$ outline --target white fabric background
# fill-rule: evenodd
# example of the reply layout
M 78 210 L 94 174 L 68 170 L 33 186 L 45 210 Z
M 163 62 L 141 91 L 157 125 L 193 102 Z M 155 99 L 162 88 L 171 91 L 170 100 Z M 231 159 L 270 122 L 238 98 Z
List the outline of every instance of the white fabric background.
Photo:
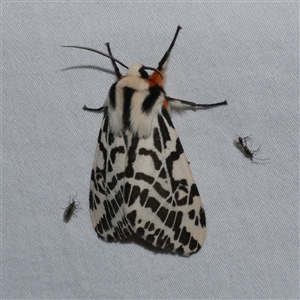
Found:
M 35 299 L 192 298 L 228 298 L 232 299 L 259 298 L 291 299 L 299 297 L 299 36 L 299 2 L 135 2 L 22 2 L 2 1 L 2 153 L 3 157 L 2 192 L 2 299 Z M 82 111 L 82 106 L 100 107 L 105 100 L 109 87 L 115 80 L 109 59 L 83 50 L 61 48 L 61 45 L 78 45 L 91 47 L 106 51 L 105 43 L 109 41 L 115 56 L 127 65 L 136 61 L 155 67 L 169 45 L 178 24 L 183 27 L 169 62 L 166 90 L 170 96 L 200 103 L 212 103 L 227 99 L 229 106 L 194 112 L 188 111 L 172 116 L 194 174 L 207 215 L 207 238 L 201 251 L 188 258 L 156 252 L 137 242 L 106 243 L 98 239 L 92 228 L 88 211 L 89 179 L 102 115 Z M 242 136 L 253 134 L 252 150 L 262 145 L 257 157 L 271 159 L 270 164 L 253 164 L 232 144 L 236 133 Z M 69 195 L 77 193 L 82 209 L 67 225 L 62 221 L 63 207 L 67 206 Z

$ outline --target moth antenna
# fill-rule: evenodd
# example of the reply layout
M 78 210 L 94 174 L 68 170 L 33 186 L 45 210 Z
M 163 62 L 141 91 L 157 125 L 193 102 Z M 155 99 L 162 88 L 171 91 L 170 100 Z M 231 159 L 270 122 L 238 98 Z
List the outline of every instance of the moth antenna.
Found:
M 115 71 L 116 76 L 119 80 L 122 76 L 122 75 L 117 65 L 115 60 L 113 59 L 111 59 L 112 64 Z M 110 43 L 109 42 L 107 43 L 106 44 L 108 50 L 108 54 L 109 52 L 110 57 L 113 57 L 110 46 Z
M 163 77 L 161 73 L 160 73 L 158 69 L 152 67 L 142 66 L 142 68 L 140 69 L 145 70 L 151 70 L 157 72 L 161 77 L 162 79 Z
M 168 49 L 161 60 L 158 65 L 158 68 L 157 68 L 160 72 L 164 67 L 164 66 L 170 55 L 172 48 L 173 48 L 177 38 L 179 31 L 183 28 L 180 26 L 178 26 L 173 39 Z
M 127 69 L 130 69 L 127 66 L 117 59 L 116 59 L 113 57 L 105 53 L 95 49 L 87 47 L 77 46 L 63 46 L 61 47 L 70 48 L 74 48 L 86 50 L 97 53 L 101 55 L 109 58 L 113 61 L 117 62 L 118 63 Z

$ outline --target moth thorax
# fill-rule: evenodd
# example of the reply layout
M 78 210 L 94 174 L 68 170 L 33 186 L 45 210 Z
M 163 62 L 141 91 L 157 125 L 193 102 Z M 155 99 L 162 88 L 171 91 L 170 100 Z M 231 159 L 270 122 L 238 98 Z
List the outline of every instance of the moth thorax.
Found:
M 143 65 L 139 63 L 133 63 L 130 67 L 127 72 L 127 76 L 136 76 L 140 77 L 141 76 L 140 71 L 141 67 L 143 67 Z

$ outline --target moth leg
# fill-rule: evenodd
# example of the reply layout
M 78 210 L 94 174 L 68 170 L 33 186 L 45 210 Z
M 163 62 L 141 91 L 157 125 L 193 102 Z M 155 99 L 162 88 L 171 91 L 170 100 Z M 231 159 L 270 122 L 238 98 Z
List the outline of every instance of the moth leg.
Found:
M 184 100 L 174 98 L 170 97 L 167 96 L 166 99 L 171 106 L 173 105 L 175 109 L 177 106 L 178 108 L 186 106 L 188 107 L 192 107 L 193 109 L 202 108 L 209 108 L 224 105 L 228 105 L 227 101 L 219 102 L 211 104 L 199 104 L 192 102 Z
M 83 110 L 93 112 L 102 112 L 106 110 L 106 106 L 103 106 L 99 108 L 90 108 L 85 105 L 83 106 Z

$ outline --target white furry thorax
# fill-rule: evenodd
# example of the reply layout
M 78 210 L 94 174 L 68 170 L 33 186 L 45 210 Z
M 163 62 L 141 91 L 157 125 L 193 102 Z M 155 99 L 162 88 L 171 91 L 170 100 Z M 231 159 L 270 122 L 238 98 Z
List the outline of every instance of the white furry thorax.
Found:
M 161 111 L 165 97 L 163 92 L 160 93 L 157 98 L 153 99 L 154 104 L 150 111 L 145 112 L 143 109 L 143 104 L 146 98 L 150 95 L 149 84 L 149 80 L 141 77 L 139 70 L 143 65 L 139 63 L 134 63 L 128 70 L 126 75 L 118 81 L 115 87 L 115 101 L 116 105 L 114 108 L 110 103 L 110 99 L 108 99 L 108 105 L 109 123 L 110 129 L 115 135 L 120 136 L 125 130 L 129 130 L 133 134 L 137 134 L 139 138 L 148 138 L 153 130 L 153 120 Z M 126 89 L 128 90 L 128 88 L 134 90 L 131 99 L 129 108 L 123 107 L 127 105 L 124 94 Z M 130 116 L 129 120 L 130 124 L 129 128 L 124 128 L 123 117 L 125 111 L 129 112 Z

